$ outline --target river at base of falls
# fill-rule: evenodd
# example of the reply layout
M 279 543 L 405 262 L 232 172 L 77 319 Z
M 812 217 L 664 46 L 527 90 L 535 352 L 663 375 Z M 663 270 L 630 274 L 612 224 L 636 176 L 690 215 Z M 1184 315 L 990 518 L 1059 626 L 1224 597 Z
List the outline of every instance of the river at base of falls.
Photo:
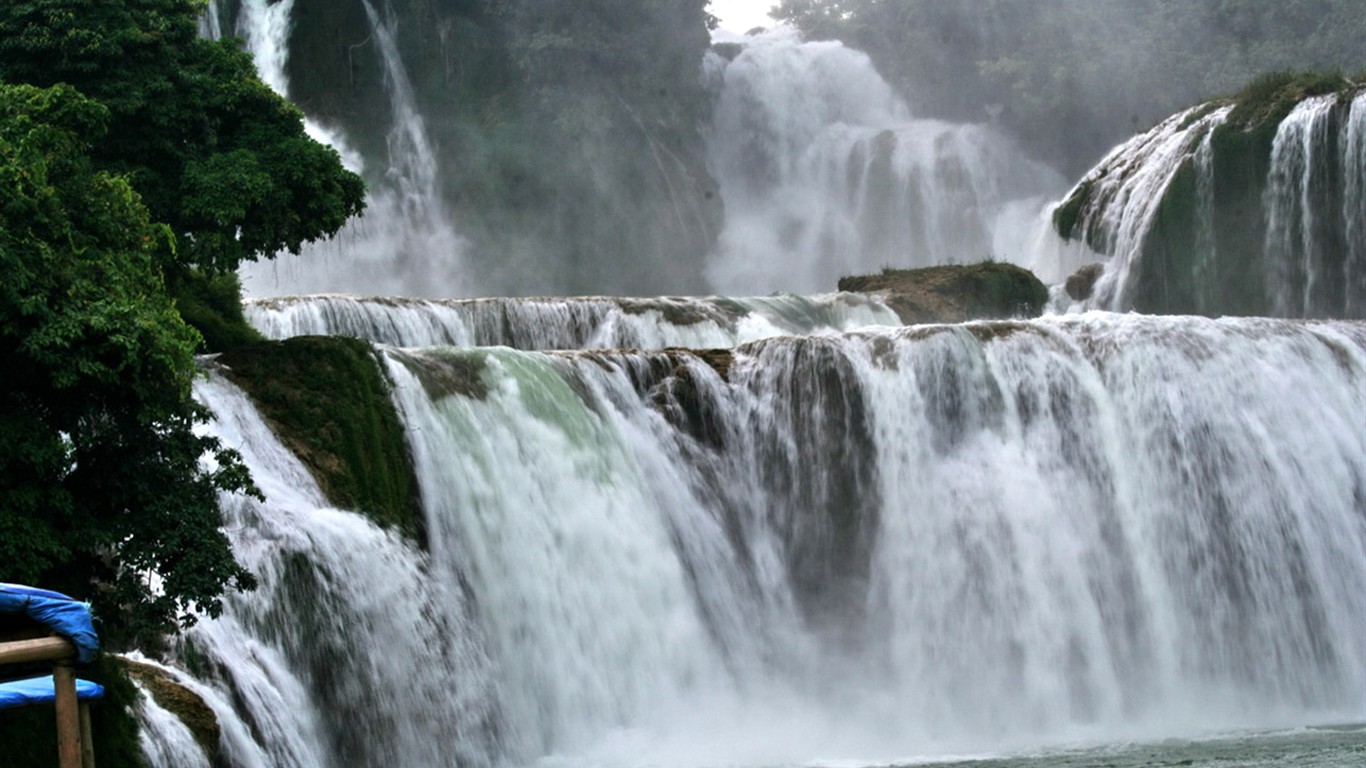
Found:
M 803 763 L 755 765 L 750 768 L 1177 768 L 1360 768 L 1366 764 L 1366 722 L 1336 725 L 1308 726 L 1295 729 L 1214 733 L 1189 736 L 1069 744 L 1023 749 L 1018 751 L 910 756 L 889 760 L 814 759 Z M 548 758 L 535 763 L 535 768 L 604 768 L 608 765 L 621 768 L 675 768 L 670 764 L 644 760 L 634 764 Z M 722 760 L 704 768 L 737 768 L 738 764 Z
M 1166 739 L 1159 742 L 1141 742 L 1052 749 L 1014 755 L 989 757 L 975 756 L 897 763 L 922 768 L 941 766 L 957 768 L 1171 768 L 1175 766 L 1186 768 L 1358 768 L 1366 763 L 1366 725 L 1354 724 L 1334 727 L 1310 727 L 1286 731 L 1220 734 L 1191 739 Z M 817 763 L 822 768 L 854 768 L 848 763 Z

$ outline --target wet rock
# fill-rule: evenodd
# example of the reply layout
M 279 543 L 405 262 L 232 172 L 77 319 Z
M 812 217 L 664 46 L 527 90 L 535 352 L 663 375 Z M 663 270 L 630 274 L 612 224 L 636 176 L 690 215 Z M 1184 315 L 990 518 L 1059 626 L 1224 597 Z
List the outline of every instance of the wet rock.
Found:
M 1103 273 L 1104 269 L 1103 265 L 1099 263 L 1084 265 L 1068 278 L 1065 283 L 1065 290 L 1068 296 L 1075 301 L 1084 301 L 1091 296 L 1097 281 Z
M 985 262 L 971 265 L 949 265 L 910 270 L 888 269 L 877 275 L 843 277 L 838 284 L 839 290 L 879 295 L 905 324 L 955 323 L 981 319 L 1027 318 L 1040 316 L 1048 298 L 1047 287 L 1029 270 L 1008 263 Z
M 158 705 L 178 718 L 189 730 L 211 764 L 215 762 L 219 749 L 221 735 L 220 726 L 215 713 L 200 696 L 178 682 L 168 672 L 153 665 L 122 659 L 121 662 L 129 676 L 143 687 Z

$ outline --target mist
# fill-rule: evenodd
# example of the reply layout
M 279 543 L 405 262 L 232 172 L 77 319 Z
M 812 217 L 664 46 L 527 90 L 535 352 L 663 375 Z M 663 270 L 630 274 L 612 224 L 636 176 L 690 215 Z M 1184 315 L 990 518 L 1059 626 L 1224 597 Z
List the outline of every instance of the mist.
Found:
M 1349 73 L 1366 71 L 1366 3 L 1361 0 L 1308 0 L 1291 4 L 1274 0 L 1028 0 L 905 0 L 901 2 L 782 0 L 775 16 L 799 27 L 808 39 L 838 39 L 869 54 L 881 72 L 918 112 L 952 120 L 997 122 L 1034 154 L 1071 178 L 1078 178 L 1114 146 L 1181 109 L 1211 98 L 1230 95 L 1261 74 L 1285 70 L 1339 70 Z
M 736 115 L 725 71 L 756 39 L 712 34 L 723 5 L 694 0 L 663 3 L 605 0 L 568 4 L 543 0 L 427 2 L 420 0 L 228 0 L 213 4 L 204 28 L 245 37 L 267 80 L 304 110 L 315 136 L 334 145 L 368 181 L 369 213 L 334 240 L 243 270 L 248 295 L 336 292 L 458 298 L 491 295 L 672 295 L 828 291 L 847 272 L 1001 258 L 1034 266 L 1033 243 L 1047 223 L 1043 210 L 1111 148 L 1186 106 L 1235 90 L 1262 72 L 1291 68 L 1366 69 L 1366 4 L 1359 0 L 1311 0 L 1291 6 L 1267 1 L 1201 0 L 1177 4 L 1148 0 L 907 0 L 903 2 L 787 0 L 774 6 L 775 16 L 813 45 L 838 45 L 869 63 L 848 93 L 877 93 L 879 120 L 859 122 L 834 113 L 780 136 L 765 112 L 795 118 L 781 103 Z M 821 75 L 780 68 L 758 75 L 808 100 L 821 98 Z M 276 27 L 259 29 L 261 16 L 274 14 Z M 784 61 L 821 61 L 821 55 L 795 55 Z M 920 234 L 890 234 L 919 226 Z

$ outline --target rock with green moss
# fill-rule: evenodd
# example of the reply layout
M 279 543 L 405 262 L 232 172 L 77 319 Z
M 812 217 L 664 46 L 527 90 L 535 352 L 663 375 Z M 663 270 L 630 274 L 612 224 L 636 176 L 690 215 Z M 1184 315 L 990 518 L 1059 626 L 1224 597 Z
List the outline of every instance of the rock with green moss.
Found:
M 185 725 L 210 764 L 214 764 L 218 757 L 221 738 L 221 729 L 216 715 L 202 697 L 180 683 L 170 674 L 160 667 L 126 659 L 118 659 L 120 664 L 126 674 L 138 683 L 157 705 L 174 716 Z
M 881 274 L 845 277 L 839 281 L 838 290 L 879 295 L 906 324 L 966 322 L 970 320 L 1033 317 L 1040 315 L 1048 299 L 1048 288 L 1029 270 L 1009 263 L 984 262 L 970 265 L 949 265 L 917 269 L 886 269 Z
M 384 527 L 396 529 L 420 542 L 426 539 L 416 479 L 401 422 L 390 397 L 391 386 L 371 345 L 361 340 L 336 337 L 298 337 L 283 341 L 256 343 L 235 348 L 217 358 L 229 378 L 245 390 L 281 439 L 310 470 L 329 499 L 339 507 L 359 511 Z
M 1366 125 L 1366 87 L 1335 73 L 1278 73 L 1259 78 L 1236 95 L 1185 111 L 1116 151 L 1086 177 L 1053 212 L 1054 227 L 1062 237 L 1082 242 L 1110 262 L 1111 279 L 1100 281 L 1089 305 L 1107 309 L 1162 314 L 1254 315 L 1366 318 L 1366 214 L 1360 190 L 1366 187 Z

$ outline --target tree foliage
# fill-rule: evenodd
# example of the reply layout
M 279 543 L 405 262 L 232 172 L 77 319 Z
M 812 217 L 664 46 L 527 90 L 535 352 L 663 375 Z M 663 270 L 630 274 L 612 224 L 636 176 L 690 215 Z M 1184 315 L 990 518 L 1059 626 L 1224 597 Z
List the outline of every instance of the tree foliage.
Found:
M 332 235 L 364 205 L 361 179 L 343 168 L 335 150 L 311 140 L 304 131 L 302 114 L 259 80 L 249 56 L 233 41 L 208 41 L 197 36 L 197 19 L 204 2 L 193 0 L 9 0 L 0 7 L 0 80 L 44 86 L 67 83 L 109 108 L 109 132 L 90 152 L 98 166 L 126 176 L 142 197 L 154 220 L 168 224 L 178 240 L 171 267 L 231 272 L 240 262 L 286 250 L 297 253 L 304 243 Z
M 235 561 L 219 525 L 217 493 L 252 488 L 237 455 L 194 430 L 206 413 L 190 396 L 197 334 L 184 324 L 164 288 L 158 265 L 174 253 L 174 237 L 166 225 L 155 223 L 128 181 L 97 168 L 89 153 L 104 137 L 112 111 L 63 84 L 49 89 L 0 83 L 0 295 L 0 358 L 5 372 L 0 397 L 0 579 L 45 584 L 93 598 L 98 611 L 118 630 L 161 631 L 193 608 L 215 614 L 224 585 L 250 586 L 251 578 Z M 159 590 L 149 589 L 149 574 L 159 575 Z M 200 466 L 205 453 L 216 458 L 213 467 Z
M 883 74 L 908 96 L 917 113 L 978 121 L 995 113 L 1031 147 L 1065 171 L 1078 175 L 1121 139 L 1194 102 L 1232 92 L 1257 75 L 1270 71 L 1338 68 L 1353 72 L 1366 67 L 1366 16 L 1358 0 L 957 0 L 781 0 L 776 17 L 796 24 L 808 37 L 841 40 L 869 52 Z
M 217 502 L 220 492 L 256 492 L 238 455 L 196 429 L 209 415 L 191 396 L 201 335 L 185 323 L 184 309 L 225 345 L 244 340 L 234 270 L 237 264 L 330 235 L 362 207 L 363 185 L 332 150 L 307 137 L 300 112 L 258 80 L 250 58 L 232 42 L 212 42 L 198 37 L 199 0 L 11 0 L 0 5 L 0 349 L 6 373 L 0 395 L 0 580 L 36 582 L 91 599 L 115 643 L 193 621 L 195 613 L 216 614 L 224 588 L 251 586 L 253 578 L 237 564 L 220 526 Z

